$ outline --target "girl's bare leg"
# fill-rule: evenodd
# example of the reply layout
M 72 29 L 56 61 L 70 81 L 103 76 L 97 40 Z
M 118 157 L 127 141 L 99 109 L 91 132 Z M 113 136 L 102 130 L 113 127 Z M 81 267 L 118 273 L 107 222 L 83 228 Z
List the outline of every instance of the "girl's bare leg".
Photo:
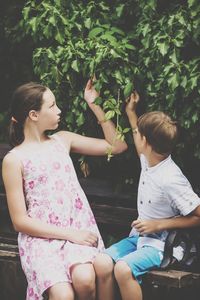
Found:
M 131 270 L 127 264 L 123 261 L 118 261 L 116 264 L 114 269 L 115 277 L 119 286 L 120 291 L 122 299 L 123 300 L 142 300 L 142 292 L 141 288 L 139 284 L 135 279 L 132 274 Z
M 87 263 L 83 264 L 77 264 L 71 267 L 71 276 L 74 289 L 78 300 L 95 300 L 96 294 L 95 277 L 95 273 L 93 265 L 91 263 Z
M 74 300 L 74 292 L 72 287 L 71 284 L 64 282 L 60 283 L 58 283 L 53 286 L 49 288 L 48 292 L 49 296 L 49 300 Z
M 112 258 L 106 254 L 101 253 L 97 256 L 94 262 L 94 267 L 97 277 L 97 299 L 100 300 L 116 300 L 115 293 L 116 295 L 116 283 L 114 277 L 114 264 Z

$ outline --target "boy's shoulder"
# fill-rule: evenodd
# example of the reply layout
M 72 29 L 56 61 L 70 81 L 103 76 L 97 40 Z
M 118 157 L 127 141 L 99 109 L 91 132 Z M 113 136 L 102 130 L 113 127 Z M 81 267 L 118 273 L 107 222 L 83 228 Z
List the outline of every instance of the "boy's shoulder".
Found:
M 185 176 L 180 168 L 174 161 L 171 156 L 170 154 L 168 157 L 153 167 L 148 169 L 150 173 L 150 176 L 156 180 L 157 184 L 162 186 L 163 188 L 166 187 L 166 188 L 172 185 L 179 185 L 190 184 L 188 180 Z M 141 158 L 141 165 L 143 165 L 143 167 L 148 164 L 147 163 L 147 162 L 144 156 L 142 157 Z

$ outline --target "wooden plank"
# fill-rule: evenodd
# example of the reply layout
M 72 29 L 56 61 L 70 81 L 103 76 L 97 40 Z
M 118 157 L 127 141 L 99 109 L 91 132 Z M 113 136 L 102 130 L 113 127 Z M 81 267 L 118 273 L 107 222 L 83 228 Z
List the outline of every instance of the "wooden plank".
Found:
M 132 208 L 136 203 L 137 195 L 137 194 L 134 188 L 130 190 L 127 186 L 126 192 L 116 190 L 115 186 L 111 184 L 111 182 L 107 180 L 97 179 L 87 177 L 89 178 L 80 178 L 79 181 L 85 193 L 90 201 L 96 200 L 96 203 L 99 199 L 100 200 L 102 204 L 104 201 L 104 204 L 110 202 L 113 204 L 118 202 L 123 203 L 123 207 L 125 207 L 131 203 Z
M 7 210 L 7 205 L 6 194 L 2 192 L 1 194 L 0 192 L 0 210 Z
M 182 271 L 172 270 L 163 271 L 153 270 L 145 275 L 144 279 L 144 283 L 150 284 L 152 285 L 172 287 L 177 288 L 181 288 L 193 285 L 196 281 L 196 283 L 200 283 L 200 274 L 195 274 L 191 272 L 186 272 Z
M 104 224 L 109 224 L 121 226 L 130 227 L 133 220 L 137 218 L 137 210 L 132 208 L 116 207 L 111 206 L 102 204 L 90 203 L 93 212 L 97 223 Z

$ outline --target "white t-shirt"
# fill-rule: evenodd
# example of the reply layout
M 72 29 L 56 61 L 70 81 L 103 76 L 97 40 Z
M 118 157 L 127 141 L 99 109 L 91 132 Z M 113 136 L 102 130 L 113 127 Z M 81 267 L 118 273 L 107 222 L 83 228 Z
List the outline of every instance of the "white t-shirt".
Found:
M 200 203 L 200 199 L 196 193 L 193 190 L 189 182 L 180 169 L 175 163 L 170 156 L 155 166 L 150 168 L 145 157 L 142 153 L 140 157 L 141 165 L 141 172 L 138 190 L 137 206 L 138 210 L 138 218 L 143 220 L 167 218 L 170 218 L 182 215 L 185 216 L 192 212 Z M 138 238 L 138 248 L 139 248 L 145 245 L 153 246 L 162 251 L 164 250 L 164 243 L 168 233 L 167 231 L 144 235 Z M 182 249 L 178 247 L 174 251 L 174 255 L 177 259 L 181 259 L 182 253 Z M 130 231 L 130 236 L 138 234 L 134 228 Z

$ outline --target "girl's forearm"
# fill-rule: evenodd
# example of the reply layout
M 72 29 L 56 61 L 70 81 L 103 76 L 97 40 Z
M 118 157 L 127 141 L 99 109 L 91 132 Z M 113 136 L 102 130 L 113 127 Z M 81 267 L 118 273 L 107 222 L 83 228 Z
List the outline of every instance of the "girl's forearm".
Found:
M 102 128 L 105 138 L 106 141 L 111 145 L 113 149 L 113 153 L 117 153 L 118 151 L 116 150 L 122 150 L 122 147 L 124 151 L 127 147 L 126 143 L 118 139 L 116 139 L 116 134 L 117 136 L 116 129 L 114 123 L 110 120 L 105 121 L 105 114 L 101 107 L 97 105 L 92 103 L 90 106 L 91 109 L 95 115 L 98 121 Z
M 16 231 L 24 233 L 31 236 L 43 238 L 67 240 L 71 240 L 71 238 L 73 234 L 73 229 L 67 228 L 67 229 L 46 223 L 38 219 L 32 218 L 28 216 L 24 216 L 23 218 L 20 218 L 20 220 L 15 222 L 14 227 Z

